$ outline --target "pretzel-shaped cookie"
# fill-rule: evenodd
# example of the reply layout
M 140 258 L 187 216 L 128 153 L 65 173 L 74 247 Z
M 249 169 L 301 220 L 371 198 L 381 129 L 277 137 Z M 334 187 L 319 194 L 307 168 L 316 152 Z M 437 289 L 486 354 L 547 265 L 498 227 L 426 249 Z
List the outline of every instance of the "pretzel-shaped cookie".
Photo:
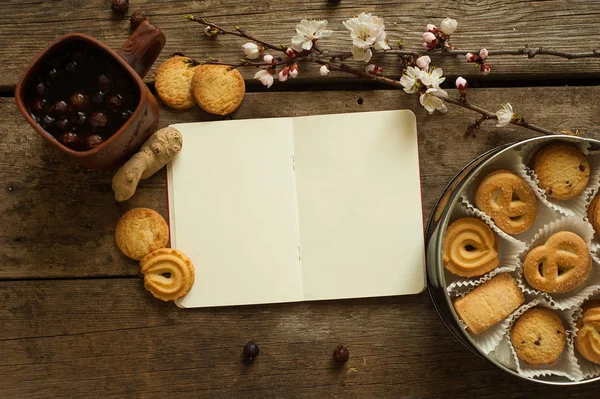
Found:
M 600 364 L 600 306 L 596 306 L 585 310 L 582 316 L 577 323 L 578 330 L 575 342 L 576 348 L 580 354 L 588 360 L 595 363 Z
M 186 295 L 193 285 L 195 276 L 194 267 L 188 257 L 176 249 L 164 248 L 155 251 L 143 258 L 141 262 L 141 271 L 144 275 L 144 286 L 149 291 L 157 298 L 166 301 L 174 300 Z
M 443 264 L 450 272 L 463 277 L 470 277 L 482 275 L 497 267 L 499 263 L 496 238 L 492 230 L 481 220 L 474 218 L 462 218 L 451 224 L 446 231 L 443 248 Z
M 587 246 L 584 240 L 573 232 L 562 231 L 554 234 L 542 245 L 535 247 L 527 253 L 524 262 L 524 275 L 527 281 L 532 287 L 545 292 L 558 294 L 571 291 L 583 284 L 591 272 L 592 262 Z
M 537 200 L 532 190 L 524 180 L 511 172 L 504 170 L 500 170 L 488 174 L 481 182 L 476 191 L 475 200 L 476 206 L 482 211 L 490 216 L 498 227 L 503 231 L 509 234 L 519 234 L 529 229 L 535 221 L 537 214 Z

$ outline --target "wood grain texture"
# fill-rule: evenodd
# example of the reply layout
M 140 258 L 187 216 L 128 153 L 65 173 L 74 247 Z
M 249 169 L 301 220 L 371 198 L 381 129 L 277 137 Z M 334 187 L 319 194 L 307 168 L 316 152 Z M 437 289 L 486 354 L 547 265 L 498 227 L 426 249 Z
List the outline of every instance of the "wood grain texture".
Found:
M 129 202 L 116 203 L 111 187 L 112 172 L 85 170 L 43 142 L 17 111 L 13 99 L 0 99 L 0 249 L 0 279 L 48 278 L 106 276 L 137 276 L 139 271 L 138 265 L 121 254 L 114 243 L 113 232 L 118 218 L 129 208 L 139 206 L 154 208 L 167 217 L 165 174 L 161 172 L 140 184 L 139 190 Z M 515 128 L 496 129 L 493 122 L 486 123 L 476 139 L 466 140 L 462 138 L 465 127 L 477 117 L 463 109 L 451 108 L 446 116 L 429 116 L 414 98 L 396 90 L 363 91 L 276 93 L 250 93 L 233 117 L 237 119 L 399 109 L 410 109 L 417 113 L 424 220 L 426 222 L 435 203 L 453 176 L 475 156 L 496 146 L 531 136 L 531 131 Z M 599 138 L 600 115 L 595 105 L 600 99 L 600 87 L 575 87 L 571 88 L 485 89 L 469 90 L 473 102 L 494 110 L 501 101 L 509 101 L 533 123 L 552 128 L 572 128 L 585 136 Z M 162 107 L 161 112 L 161 126 L 182 122 L 217 119 L 198 109 L 177 112 Z
M 117 398 L 186 398 L 215 397 L 274 398 L 290 397 L 317 398 L 331 397 L 382 398 L 455 398 L 591 397 L 597 392 L 598 384 L 569 388 L 549 387 L 522 381 L 498 370 L 491 364 L 466 350 L 452 337 L 439 318 L 426 294 L 403 297 L 193 310 L 182 310 L 154 299 L 145 291 L 139 279 L 0 282 L 0 318 L 3 327 L 0 331 L 0 398 L 90 397 Z M 262 351 L 253 364 L 245 364 L 241 358 L 242 346 L 250 340 L 255 340 Z M 340 342 L 348 346 L 351 356 L 344 368 L 332 363 L 331 352 Z
M 384 17 L 390 41 L 402 39 L 408 48 L 422 48 L 422 34 L 427 23 L 439 24 L 445 16 L 457 18 L 460 25 L 452 40 L 458 48 L 480 48 L 485 46 L 489 49 L 515 48 L 527 45 L 554 48 L 570 51 L 591 50 L 597 43 L 589 38 L 600 36 L 600 9 L 595 0 L 563 1 L 442 0 L 433 2 L 428 0 L 388 0 L 383 2 L 350 0 L 344 0 L 336 7 L 323 0 L 205 0 L 184 2 L 175 0 L 137 0 L 131 2 L 130 12 L 142 9 L 155 24 L 164 30 L 167 40 L 160 62 L 174 52 L 182 51 L 192 56 L 203 58 L 212 56 L 235 62 L 243 55 L 241 51 L 242 39 L 227 35 L 215 41 L 205 37 L 201 26 L 184 20 L 185 13 L 201 15 L 229 27 L 239 24 L 250 33 L 277 44 L 289 44 L 296 23 L 302 18 L 327 19 L 336 34 L 322 43 L 322 48 L 346 52 L 350 47 L 350 39 L 341 22 L 364 11 Z M 24 68 L 47 43 L 62 34 L 75 31 L 89 34 L 104 42 L 114 49 L 119 49 L 130 33 L 127 19 L 111 13 L 109 0 L 91 0 L 35 1 L 5 0 L 0 3 L 0 49 L 0 62 L 3 72 L 0 76 L 0 88 L 8 90 L 15 85 Z M 600 77 L 600 59 L 568 60 L 551 57 L 537 57 L 531 61 L 524 57 L 498 56 L 488 60 L 494 72 L 485 79 L 533 78 Z M 442 66 L 448 76 L 481 77 L 476 68 L 461 57 L 457 59 L 434 60 L 434 65 Z M 397 76 L 398 70 L 394 57 L 386 57 L 381 63 L 389 74 Z M 302 70 L 298 79 L 318 79 L 317 69 L 314 65 L 310 70 Z M 256 70 L 244 68 L 243 75 L 250 80 Z M 146 79 L 152 82 L 154 69 Z

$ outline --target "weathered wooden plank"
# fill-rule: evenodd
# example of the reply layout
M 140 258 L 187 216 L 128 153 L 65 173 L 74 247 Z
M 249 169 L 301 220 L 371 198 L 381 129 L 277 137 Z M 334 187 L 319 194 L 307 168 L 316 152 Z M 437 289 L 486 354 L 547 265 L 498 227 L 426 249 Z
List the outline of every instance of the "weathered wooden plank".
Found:
M 452 337 L 439 318 L 426 294 L 403 297 L 193 310 L 182 310 L 154 299 L 145 291 L 139 279 L 100 279 L 96 280 L 73 280 L 0 282 L 0 318 L 3 327 L 0 331 L 0 397 L 12 398 L 85 397 L 241 397 L 344 397 L 473 398 L 486 396 L 507 398 L 530 397 L 585 397 L 597 391 L 598 385 L 569 388 L 546 387 L 521 381 L 498 370 L 491 364 L 466 350 Z M 241 357 L 241 348 L 248 340 L 256 340 L 262 352 L 253 364 L 243 364 Z M 351 358 L 344 368 L 332 364 L 331 352 L 339 342 L 349 346 Z
M 138 275 L 138 266 L 120 254 L 113 241 L 113 229 L 120 215 L 129 207 L 146 206 L 156 209 L 166 217 L 165 174 L 161 173 L 141 183 L 138 193 L 130 201 L 120 204 L 114 200 L 111 185 L 112 172 L 87 170 L 72 162 L 42 141 L 17 112 L 13 99 L 0 99 L 0 216 L 0 278 L 64 277 Z M 475 140 L 463 140 L 462 135 L 467 124 L 477 117 L 461 109 L 451 108 L 446 116 L 429 116 L 414 97 L 408 97 L 402 91 L 332 92 L 250 93 L 233 118 L 275 117 L 409 108 L 417 114 L 418 122 L 424 215 L 426 221 L 437 199 L 450 179 L 473 157 L 498 145 L 532 135 L 529 131 L 510 128 L 496 129 L 490 121 Z M 596 129 L 600 124 L 600 117 L 594 104 L 600 99 L 600 87 L 575 87 L 569 88 L 495 89 L 470 90 L 472 101 L 493 109 L 502 101 L 508 100 L 532 122 L 549 127 L 570 127 L 592 137 L 600 137 Z M 161 125 L 211 119 L 215 118 L 198 109 L 178 113 L 163 107 Z
M 190 13 L 204 16 L 227 26 L 242 25 L 247 31 L 276 43 L 289 43 L 296 23 L 302 18 L 327 18 L 336 35 L 322 43 L 323 48 L 338 51 L 350 49 L 350 39 L 341 21 L 365 11 L 384 17 L 391 42 L 401 38 L 408 48 L 421 48 L 422 42 L 421 35 L 427 23 L 438 23 L 446 16 L 458 18 L 459 30 L 455 33 L 453 43 L 459 48 L 478 48 L 485 46 L 490 49 L 513 48 L 529 45 L 563 49 L 570 51 L 591 50 L 596 43 L 589 39 L 600 35 L 600 11 L 595 0 L 584 0 L 569 2 L 560 0 L 540 1 L 504 1 L 482 0 L 440 1 L 416 0 L 409 2 L 398 0 L 366 3 L 355 0 L 344 0 L 336 7 L 323 0 L 278 1 L 232 0 L 183 2 L 174 0 L 132 0 L 130 11 L 144 10 L 152 21 L 163 29 L 167 37 L 167 44 L 160 61 L 178 50 L 196 57 L 213 56 L 234 62 L 240 58 L 242 40 L 231 36 L 213 40 L 206 38 L 201 27 L 184 21 L 183 16 Z M 8 90 L 15 85 L 22 71 L 36 53 L 57 36 L 74 31 L 87 33 L 118 49 L 129 35 L 128 21 L 111 13 L 109 0 L 26 2 L 15 0 L 0 2 L 0 13 L 3 19 L 0 25 L 0 62 L 3 72 L 0 76 L 0 88 Z M 538 78 L 543 77 L 561 79 L 571 76 L 600 76 L 599 59 L 568 60 L 551 57 L 538 57 L 530 61 L 525 57 L 498 56 L 489 60 L 494 72 L 487 79 L 500 78 Z M 479 76 L 477 70 L 461 58 L 433 61 L 450 75 Z M 399 73 L 393 56 L 387 57 L 381 63 L 391 75 Z M 318 76 L 315 67 L 301 72 L 299 79 L 314 78 Z M 244 70 L 244 77 L 251 78 L 255 70 Z M 152 81 L 153 72 L 147 78 Z

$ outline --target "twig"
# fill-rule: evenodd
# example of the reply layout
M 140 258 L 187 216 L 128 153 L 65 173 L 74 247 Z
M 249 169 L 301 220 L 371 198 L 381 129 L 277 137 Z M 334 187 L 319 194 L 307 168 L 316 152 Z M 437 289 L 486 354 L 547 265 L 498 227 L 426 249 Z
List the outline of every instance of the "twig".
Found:
M 479 130 L 480 127 L 483 122 L 491 118 L 483 114 L 480 118 L 470 125 L 467 128 L 464 134 L 464 138 L 468 138 L 471 137 L 475 138 L 476 137 L 474 133 L 475 130 Z
M 547 49 L 540 47 L 531 47 L 525 46 L 525 47 L 514 49 L 488 50 L 488 56 L 503 55 L 514 55 L 516 56 L 525 55 L 529 58 L 533 58 L 537 55 L 546 55 L 559 57 L 568 59 L 591 58 L 600 58 L 600 52 L 596 49 L 586 52 L 573 53 L 555 50 Z M 438 49 L 437 50 L 420 52 L 403 50 L 387 50 L 383 53 L 405 55 L 412 55 L 418 57 L 422 55 L 429 55 L 454 56 L 465 55 L 468 53 L 478 54 L 480 50 Z
M 240 37 L 248 39 L 261 45 L 266 48 L 274 50 L 281 51 L 285 53 L 286 48 L 279 46 L 273 45 L 258 39 L 248 34 L 237 25 L 235 27 L 235 31 L 229 30 L 213 23 L 203 18 L 199 17 L 195 17 L 191 15 L 186 15 L 186 20 L 191 21 L 206 25 L 213 29 L 217 29 L 220 33 L 225 34 L 229 34 Z

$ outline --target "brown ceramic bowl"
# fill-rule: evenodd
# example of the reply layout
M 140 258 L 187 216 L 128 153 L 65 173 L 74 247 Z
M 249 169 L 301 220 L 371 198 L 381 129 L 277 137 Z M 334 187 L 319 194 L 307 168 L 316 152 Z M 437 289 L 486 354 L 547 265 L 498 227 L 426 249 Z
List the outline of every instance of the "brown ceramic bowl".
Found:
M 86 167 L 93 169 L 107 169 L 118 167 L 134 154 L 156 129 L 159 116 L 158 106 L 154 97 L 149 90 L 143 79 L 162 50 L 166 40 L 161 30 L 145 20 L 136 30 L 117 53 L 99 41 L 87 35 L 76 33 L 67 34 L 50 43 L 47 48 L 37 55 L 22 76 L 16 88 L 16 102 L 19 110 L 40 136 L 52 145 Z M 120 128 L 101 144 L 94 148 L 84 151 L 76 151 L 64 145 L 41 127 L 32 117 L 26 104 L 26 91 L 52 53 L 72 43 L 84 41 L 87 45 L 98 48 L 109 58 L 115 59 L 129 75 L 132 80 L 139 88 L 139 102 L 132 115 Z

